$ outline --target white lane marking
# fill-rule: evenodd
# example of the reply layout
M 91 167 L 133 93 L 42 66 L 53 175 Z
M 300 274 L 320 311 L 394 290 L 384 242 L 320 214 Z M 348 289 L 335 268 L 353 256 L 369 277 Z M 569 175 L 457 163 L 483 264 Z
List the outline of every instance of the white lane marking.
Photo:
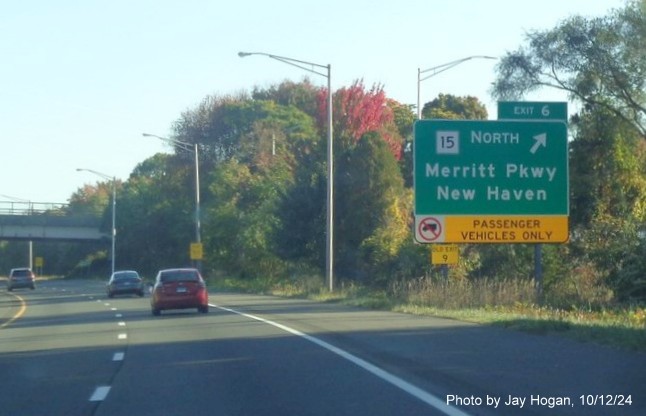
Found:
M 119 324 L 117 325 L 121 326 L 125 326 L 127 324 L 123 321 L 121 321 L 117 323 Z
M 112 361 L 123 361 L 125 356 L 125 353 L 123 352 L 116 352 L 118 353 L 114 353 Z
M 125 333 L 122 333 L 118 334 L 118 339 L 122 340 L 123 339 L 127 339 L 127 334 Z
M 294 335 L 301 337 L 345 359 L 409 394 L 415 397 L 446 415 L 451 416 L 470 416 L 456 408 L 448 406 L 445 401 L 372 364 L 348 352 L 317 338 L 282 324 L 257 316 L 249 314 L 214 304 L 210 304 L 210 306 L 256 320 L 283 330 Z
M 89 400 L 92 401 L 103 401 L 107 396 L 109 392 L 111 387 L 109 386 L 101 386 L 97 387 L 92 395 Z
M 118 313 L 116 314 L 115 315 L 116 318 L 121 318 L 122 316 L 122 314 L 120 313 Z
M 114 307 L 113 308 L 112 306 L 111 311 L 115 311 L 118 309 Z

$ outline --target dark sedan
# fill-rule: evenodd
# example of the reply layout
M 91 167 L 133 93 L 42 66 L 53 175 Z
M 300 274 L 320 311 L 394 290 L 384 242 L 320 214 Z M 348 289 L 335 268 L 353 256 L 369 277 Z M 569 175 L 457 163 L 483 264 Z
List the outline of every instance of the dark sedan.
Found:
M 108 283 L 107 284 L 107 295 L 111 298 L 116 295 L 129 294 L 135 294 L 141 297 L 144 297 L 144 285 L 143 280 L 136 271 L 130 270 L 125 270 L 121 271 L 116 271 L 112 274 Z

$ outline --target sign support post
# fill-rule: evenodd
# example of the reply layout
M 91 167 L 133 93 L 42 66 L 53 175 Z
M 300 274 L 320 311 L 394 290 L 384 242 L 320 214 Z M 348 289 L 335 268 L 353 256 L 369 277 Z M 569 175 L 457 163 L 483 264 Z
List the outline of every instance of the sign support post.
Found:
M 567 122 L 568 118 L 567 107 L 567 102 L 498 102 L 498 120 L 508 119 L 545 120 L 558 120 Z M 538 243 L 534 245 L 534 276 L 536 288 L 536 294 L 539 304 L 542 304 L 543 288 L 542 249 L 542 244 Z

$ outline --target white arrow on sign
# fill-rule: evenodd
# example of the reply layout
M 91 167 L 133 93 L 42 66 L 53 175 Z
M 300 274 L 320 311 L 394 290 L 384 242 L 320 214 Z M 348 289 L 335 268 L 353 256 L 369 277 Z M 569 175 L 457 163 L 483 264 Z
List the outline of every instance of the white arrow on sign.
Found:
M 547 143 L 546 144 L 547 137 L 545 133 L 544 133 L 532 137 L 534 138 L 535 142 L 529 151 L 534 155 L 540 146 L 546 147 Z

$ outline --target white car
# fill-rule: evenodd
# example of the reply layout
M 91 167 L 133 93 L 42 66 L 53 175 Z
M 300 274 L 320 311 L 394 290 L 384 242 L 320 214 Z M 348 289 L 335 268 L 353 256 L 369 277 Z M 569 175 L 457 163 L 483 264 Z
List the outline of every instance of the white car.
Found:
M 30 268 L 15 268 L 11 269 L 7 283 L 7 290 L 11 291 L 15 288 L 26 288 L 35 289 L 35 276 L 33 272 Z

